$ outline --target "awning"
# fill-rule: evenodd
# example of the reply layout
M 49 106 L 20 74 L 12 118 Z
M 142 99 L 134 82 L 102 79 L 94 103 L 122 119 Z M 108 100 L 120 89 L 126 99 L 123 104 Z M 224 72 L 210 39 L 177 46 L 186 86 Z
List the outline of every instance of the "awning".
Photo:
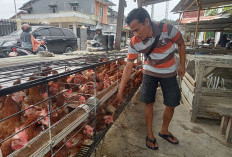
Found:
M 228 18 L 221 18 L 212 20 L 204 21 L 200 21 L 199 24 L 199 32 L 214 31 L 222 32 L 223 30 L 223 32 L 228 31 L 232 31 L 232 17 Z M 195 32 L 196 28 L 196 26 L 197 22 L 193 22 L 191 23 L 186 23 L 184 26 L 186 31 L 193 32 Z
M 168 1 L 171 1 L 169 0 L 139 0 L 142 1 L 142 5 L 144 6 L 153 4 L 160 3 Z
M 197 1 L 195 0 L 181 0 L 173 9 L 171 12 L 178 13 L 193 11 L 199 10 L 198 9 Z M 221 6 L 231 6 L 232 4 L 232 0 L 201 0 L 202 2 L 202 10 L 213 9 L 213 8 L 217 8 Z
M 222 18 L 219 16 L 209 16 L 203 17 L 205 16 L 200 16 L 200 21 L 205 21 L 217 19 Z M 181 19 L 181 22 L 182 24 L 196 22 L 197 21 L 197 17 L 192 17 L 194 18 L 185 18 Z

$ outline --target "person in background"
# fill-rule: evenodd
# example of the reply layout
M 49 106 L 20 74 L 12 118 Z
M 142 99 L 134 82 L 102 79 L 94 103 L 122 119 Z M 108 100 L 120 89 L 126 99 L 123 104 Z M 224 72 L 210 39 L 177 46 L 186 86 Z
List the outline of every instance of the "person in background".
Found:
M 185 73 L 185 48 L 184 41 L 180 32 L 172 25 L 166 23 L 162 24 L 155 24 L 151 20 L 150 16 L 147 11 L 143 8 L 138 8 L 131 11 L 128 15 L 126 19 L 126 23 L 130 28 L 134 35 L 131 40 L 130 45 L 128 49 L 127 62 L 126 66 L 124 69 L 117 97 L 119 104 L 123 102 L 123 92 L 130 77 L 134 64 L 134 60 L 136 60 L 138 56 L 138 53 L 143 53 L 144 55 L 148 52 L 157 37 L 158 43 L 156 47 L 148 57 L 143 66 L 143 78 L 141 90 L 141 100 L 145 105 L 145 117 L 147 129 L 146 144 L 147 148 L 155 150 L 158 149 L 158 145 L 152 131 L 153 107 L 155 100 L 156 90 L 160 81 L 164 99 L 165 109 L 163 116 L 163 124 L 161 129 L 158 135 L 162 138 L 173 144 L 178 144 L 179 142 L 177 138 L 172 135 L 169 131 L 169 125 L 172 119 L 174 112 L 175 108 L 180 104 L 180 90 L 177 81 L 176 77 L 177 75 L 175 61 L 175 44 L 179 45 L 178 46 L 180 59 L 180 66 L 178 72 L 179 77 L 183 77 Z M 163 26 L 159 29 L 160 25 Z
M 210 44 L 211 39 L 211 35 L 206 42 L 208 44 Z
M 44 41 L 40 41 L 36 40 L 30 32 L 32 31 L 30 30 L 32 30 L 30 25 L 28 24 L 24 24 L 23 26 L 22 24 L 22 28 L 21 26 L 23 32 L 21 33 L 20 38 L 22 44 L 21 45 L 22 48 L 32 52 L 35 54 L 36 54 L 40 51 L 44 51 L 45 49 L 39 45 L 45 44 L 44 43 Z
M 226 45 L 226 49 L 228 50 L 232 49 L 230 48 L 232 45 L 232 40 L 230 40 Z
M 96 33 L 98 34 L 96 34 L 91 42 L 91 45 L 94 47 L 100 47 L 102 44 L 102 30 L 101 26 L 97 26 L 96 29 Z
M 228 40 L 226 34 L 223 34 L 220 38 L 219 42 L 218 43 L 221 47 L 225 47 L 226 45 L 230 40 Z

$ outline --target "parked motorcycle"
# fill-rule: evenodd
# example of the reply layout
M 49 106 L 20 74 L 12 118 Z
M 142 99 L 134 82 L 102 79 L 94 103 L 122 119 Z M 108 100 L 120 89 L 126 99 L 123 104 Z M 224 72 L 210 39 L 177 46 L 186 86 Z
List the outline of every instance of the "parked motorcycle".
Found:
M 22 48 L 23 47 L 15 47 L 14 49 L 13 47 L 13 52 L 9 52 L 8 56 L 11 57 L 21 56 L 30 55 L 35 55 L 38 53 L 35 53 L 32 51 L 27 50 Z M 48 52 L 47 45 L 46 47 L 46 42 L 43 42 L 45 43 L 39 46 L 43 47 L 45 52 Z M 42 40 L 43 40 L 46 38 L 44 37 Z

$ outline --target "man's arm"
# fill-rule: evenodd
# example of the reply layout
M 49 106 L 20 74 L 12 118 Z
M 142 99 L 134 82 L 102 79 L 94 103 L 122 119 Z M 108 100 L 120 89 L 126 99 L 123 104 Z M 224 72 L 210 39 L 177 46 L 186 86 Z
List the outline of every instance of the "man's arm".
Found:
M 122 103 L 123 99 L 123 92 L 130 77 L 133 69 L 134 62 L 132 61 L 127 61 L 127 63 L 125 69 L 124 69 L 122 77 L 119 88 L 118 94 L 117 98 L 118 96 L 119 103 Z
M 186 53 L 184 41 L 182 37 L 181 36 L 179 40 L 176 44 L 178 45 L 178 49 L 180 60 L 180 66 L 178 70 L 178 73 L 179 77 L 183 78 L 182 77 L 184 76 L 185 72 L 185 67 Z

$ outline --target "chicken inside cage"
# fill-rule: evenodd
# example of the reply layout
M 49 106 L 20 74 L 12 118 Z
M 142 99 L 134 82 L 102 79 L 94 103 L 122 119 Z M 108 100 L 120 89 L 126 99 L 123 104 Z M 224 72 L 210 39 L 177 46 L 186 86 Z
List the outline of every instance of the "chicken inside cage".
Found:
M 113 59 L 101 57 L 97 59 L 99 64 L 96 65 L 96 58 L 94 63 L 86 59 L 85 68 L 83 61 L 79 64 L 67 63 L 61 72 L 61 63 L 49 65 L 38 71 L 32 73 L 20 74 L 21 78 L 14 76 L 14 80 L 10 80 L 14 88 L 29 84 L 30 88 L 26 88 L 0 97 L 0 144 L 1 152 L 3 157 L 10 155 L 23 156 L 35 155 L 48 156 L 73 156 L 78 154 L 84 146 L 92 146 L 96 137 L 101 132 L 108 126 L 112 124 L 117 117 L 121 105 L 116 101 L 116 94 L 125 64 L 124 57 Z M 128 84 L 127 88 L 124 92 L 127 98 L 133 90 L 138 88 L 142 80 L 142 68 L 138 69 L 139 63 L 135 63 L 134 71 Z M 82 68 L 75 68 L 79 66 Z

